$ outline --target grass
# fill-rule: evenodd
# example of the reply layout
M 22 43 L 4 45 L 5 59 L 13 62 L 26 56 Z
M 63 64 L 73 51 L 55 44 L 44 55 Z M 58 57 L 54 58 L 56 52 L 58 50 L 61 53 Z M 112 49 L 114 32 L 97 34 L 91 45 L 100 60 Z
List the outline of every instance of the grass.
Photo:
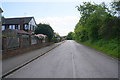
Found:
M 87 41 L 83 42 L 79 42 L 90 47 L 95 48 L 95 49 L 103 52 L 113 57 L 120 59 L 120 57 L 118 51 L 119 53 L 118 49 L 119 51 L 118 40 L 116 39 L 108 40 L 103 40 L 103 39 L 93 42 Z

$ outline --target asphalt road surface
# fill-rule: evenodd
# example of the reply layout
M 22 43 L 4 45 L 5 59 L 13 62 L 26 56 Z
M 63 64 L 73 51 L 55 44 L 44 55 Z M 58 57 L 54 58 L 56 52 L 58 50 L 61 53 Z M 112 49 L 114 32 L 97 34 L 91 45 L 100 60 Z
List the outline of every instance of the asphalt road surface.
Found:
M 87 47 L 76 42 L 71 40 L 67 40 L 62 44 L 44 55 L 17 71 L 6 77 L 9 78 L 118 78 L 118 62 L 117 60 L 110 57 L 106 55 L 105 54 L 88 47 Z
M 45 47 L 35 50 L 22 54 L 11 58 L 5 59 L 2 61 L 2 74 L 7 74 L 5 73 L 9 72 L 17 67 L 18 67 L 23 64 L 36 57 L 43 54 L 44 53 L 45 53 L 50 50 L 56 47 L 61 44 L 63 43 L 61 42 L 57 43 L 56 43 L 49 46 Z

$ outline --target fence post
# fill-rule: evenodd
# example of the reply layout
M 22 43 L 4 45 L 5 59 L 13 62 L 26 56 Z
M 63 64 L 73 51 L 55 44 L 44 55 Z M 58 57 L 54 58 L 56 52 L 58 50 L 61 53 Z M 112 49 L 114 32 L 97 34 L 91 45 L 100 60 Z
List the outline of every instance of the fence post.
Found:
M 31 35 L 29 35 L 29 41 L 30 47 L 32 45 L 31 40 Z
M 3 37 L 3 41 L 2 46 L 3 44 L 3 50 L 6 51 L 7 51 L 7 38 L 5 37 Z
M 20 40 L 19 44 L 21 49 L 23 47 L 22 42 L 22 35 L 19 36 L 19 42 Z
M 40 39 L 40 43 L 42 43 L 43 39 Z

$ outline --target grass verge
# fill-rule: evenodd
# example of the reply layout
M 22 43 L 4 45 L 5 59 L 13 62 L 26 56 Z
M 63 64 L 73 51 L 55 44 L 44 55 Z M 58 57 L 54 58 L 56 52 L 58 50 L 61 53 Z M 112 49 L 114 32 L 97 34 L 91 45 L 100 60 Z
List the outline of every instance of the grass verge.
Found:
M 106 53 L 106 54 L 118 59 L 120 59 L 119 53 L 119 49 L 118 40 L 116 39 L 109 40 L 105 40 L 101 39 L 102 40 L 98 40 L 93 42 L 89 41 L 90 40 L 83 42 L 79 42 L 90 47 L 95 48 L 95 49 L 103 52 Z

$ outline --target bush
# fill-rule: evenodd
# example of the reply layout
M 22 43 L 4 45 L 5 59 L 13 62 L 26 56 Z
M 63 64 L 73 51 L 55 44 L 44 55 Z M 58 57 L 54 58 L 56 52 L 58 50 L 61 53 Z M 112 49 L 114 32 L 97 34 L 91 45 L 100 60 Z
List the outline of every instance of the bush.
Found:
M 118 40 L 116 39 L 106 40 L 103 39 L 99 40 L 95 42 L 88 41 L 84 42 L 81 42 L 86 45 L 94 48 L 103 52 L 107 53 L 107 54 L 117 58 L 120 58 L 120 56 L 118 56 L 119 52 L 118 54 L 118 48 L 119 48 L 118 44 Z

